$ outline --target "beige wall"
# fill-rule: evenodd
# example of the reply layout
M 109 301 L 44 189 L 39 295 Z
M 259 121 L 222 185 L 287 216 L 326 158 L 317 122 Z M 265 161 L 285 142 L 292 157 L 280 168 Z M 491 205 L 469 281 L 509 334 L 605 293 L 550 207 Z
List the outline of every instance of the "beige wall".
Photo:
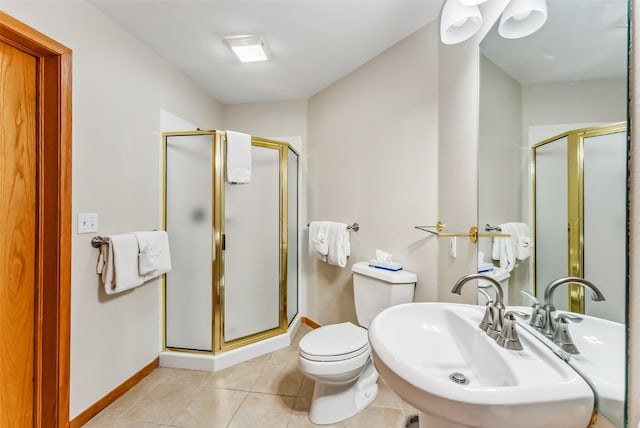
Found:
M 480 102 L 479 143 L 478 160 L 479 164 L 478 177 L 478 224 L 483 227 L 486 223 L 493 225 L 514 221 L 524 221 L 521 211 L 521 151 L 520 146 L 522 115 L 521 85 L 484 56 L 481 56 L 480 71 Z M 479 243 L 479 250 L 484 252 L 486 261 L 491 261 L 491 239 L 482 239 Z
M 135 230 L 159 228 L 160 186 L 159 176 L 161 138 L 159 134 L 160 108 L 169 111 L 203 128 L 221 126 L 222 106 L 205 96 L 183 76 L 86 2 L 23 2 L 3 1 L 0 9 L 73 49 L 73 212 L 95 212 L 99 214 L 99 234 L 131 232 Z M 90 246 L 91 235 L 77 235 L 74 217 L 72 249 L 71 344 L 71 391 L 70 414 L 72 418 L 98 400 L 158 356 L 160 340 L 160 286 L 157 280 L 132 291 L 108 297 L 101 288 L 95 270 L 98 251 Z
M 450 231 L 467 233 L 470 227 L 477 224 L 477 173 L 479 70 L 479 50 L 477 42 L 473 39 L 457 45 L 448 45 L 440 44 L 439 55 L 439 148 L 438 157 L 439 171 L 437 179 L 438 185 L 438 217 Z M 473 287 L 465 287 L 462 299 L 450 292 L 455 282 L 463 275 L 477 272 L 477 246 L 465 237 L 456 238 L 457 257 L 450 257 L 449 250 L 450 238 L 438 238 L 438 292 L 437 296 L 439 301 L 456 301 L 475 302 L 477 298 Z
M 305 142 L 307 130 L 307 100 L 300 100 L 296 101 L 224 105 L 223 110 L 223 122 L 226 129 L 243 132 L 262 137 L 277 137 L 300 136 Z
M 356 320 L 350 268 L 353 263 L 374 258 L 376 248 L 389 252 L 409 270 L 419 274 L 415 300 L 436 300 L 437 264 L 436 239 L 414 229 L 414 225 L 433 223 L 437 216 L 438 111 L 437 24 L 432 24 L 410 36 L 346 77 L 312 97 L 309 101 L 308 150 L 307 154 L 309 183 L 308 196 L 308 220 L 329 220 L 360 223 L 360 231 L 351 233 L 352 254 L 346 268 L 330 266 L 311 258 L 303 251 L 303 263 L 308 273 L 307 297 L 308 317 L 322 324 Z
M 528 131 L 531 126 L 603 122 L 614 122 L 626 120 L 626 79 L 610 79 L 604 80 L 523 85 L 522 89 L 523 109 L 523 141 L 528 141 Z

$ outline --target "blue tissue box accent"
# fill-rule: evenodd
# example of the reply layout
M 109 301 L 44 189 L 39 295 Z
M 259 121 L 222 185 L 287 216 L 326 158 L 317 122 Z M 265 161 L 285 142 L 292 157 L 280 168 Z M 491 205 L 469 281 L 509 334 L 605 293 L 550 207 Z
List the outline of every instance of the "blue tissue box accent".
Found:
M 369 262 L 369 266 L 371 267 L 392 271 L 397 271 L 402 270 L 403 267 L 401 263 L 395 262 L 384 262 L 376 260 L 370 260 Z

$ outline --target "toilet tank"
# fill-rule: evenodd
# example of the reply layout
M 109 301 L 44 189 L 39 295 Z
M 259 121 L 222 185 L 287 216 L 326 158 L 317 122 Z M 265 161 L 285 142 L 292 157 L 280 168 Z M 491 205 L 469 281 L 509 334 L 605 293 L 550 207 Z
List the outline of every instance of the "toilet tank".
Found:
M 417 278 L 416 274 L 405 270 L 393 271 L 372 267 L 366 262 L 359 262 L 352 266 L 355 306 L 358 323 L 363 327 L 367 328 L 375 316 L 384 309 L 399 304 L 412 302 Z

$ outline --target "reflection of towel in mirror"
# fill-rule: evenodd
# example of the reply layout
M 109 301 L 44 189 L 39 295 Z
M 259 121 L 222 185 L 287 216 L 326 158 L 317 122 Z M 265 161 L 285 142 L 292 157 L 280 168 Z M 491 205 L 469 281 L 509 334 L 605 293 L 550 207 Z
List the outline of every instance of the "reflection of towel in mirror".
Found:
M 515 268 L 518 260 L 524 260 L 530 256 L 531 252 L 531 241 L 528 224 L 515 222 L 511 222 L 498 225 L 500 226 L 502 233 L 510 235 L 510 237 L 504 238 L 493 238 L 492 255 L 492 259 L 500 261 L 500 267 L 510 272 Z
M 528 225 L 524 223 L 515 223 L 517 232 L 516 241 L 516 256 L 517 260 L 524 260 L 530 257 L 531 253 L 531 241 L 530 230 Z
M 327 233 L 330 222 L 326 221 L 312 221 L 309 226 L 309 255 L 313 256 L 314 255 L 319 259 L 323 261 L 327 261 L 328 248 Z

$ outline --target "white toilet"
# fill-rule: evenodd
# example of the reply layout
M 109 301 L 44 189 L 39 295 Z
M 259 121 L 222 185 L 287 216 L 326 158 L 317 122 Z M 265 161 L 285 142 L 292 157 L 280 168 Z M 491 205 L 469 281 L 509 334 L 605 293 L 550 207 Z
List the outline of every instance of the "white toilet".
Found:
M 367 262 L 359 262 L 352 266 L 355 305 L 357 320 L 361 327 L 349 322 L 324 326 L 310 332 L 302 338 L 299 344 L 299 365 L 302 372 L 316 381 L 309 416 L 312 423 L 319 424 L 332 424 L 346 419 L 356 414 L 367 406 L 376 398 L 378 390 L 377 381 L 378 375 L 372 363 L 367 328 L 375 316 L 387 307 L 413 301 L 414 291 L 417 276 L 413 273 L 403 270 L 393 271 L 370 267 Z

